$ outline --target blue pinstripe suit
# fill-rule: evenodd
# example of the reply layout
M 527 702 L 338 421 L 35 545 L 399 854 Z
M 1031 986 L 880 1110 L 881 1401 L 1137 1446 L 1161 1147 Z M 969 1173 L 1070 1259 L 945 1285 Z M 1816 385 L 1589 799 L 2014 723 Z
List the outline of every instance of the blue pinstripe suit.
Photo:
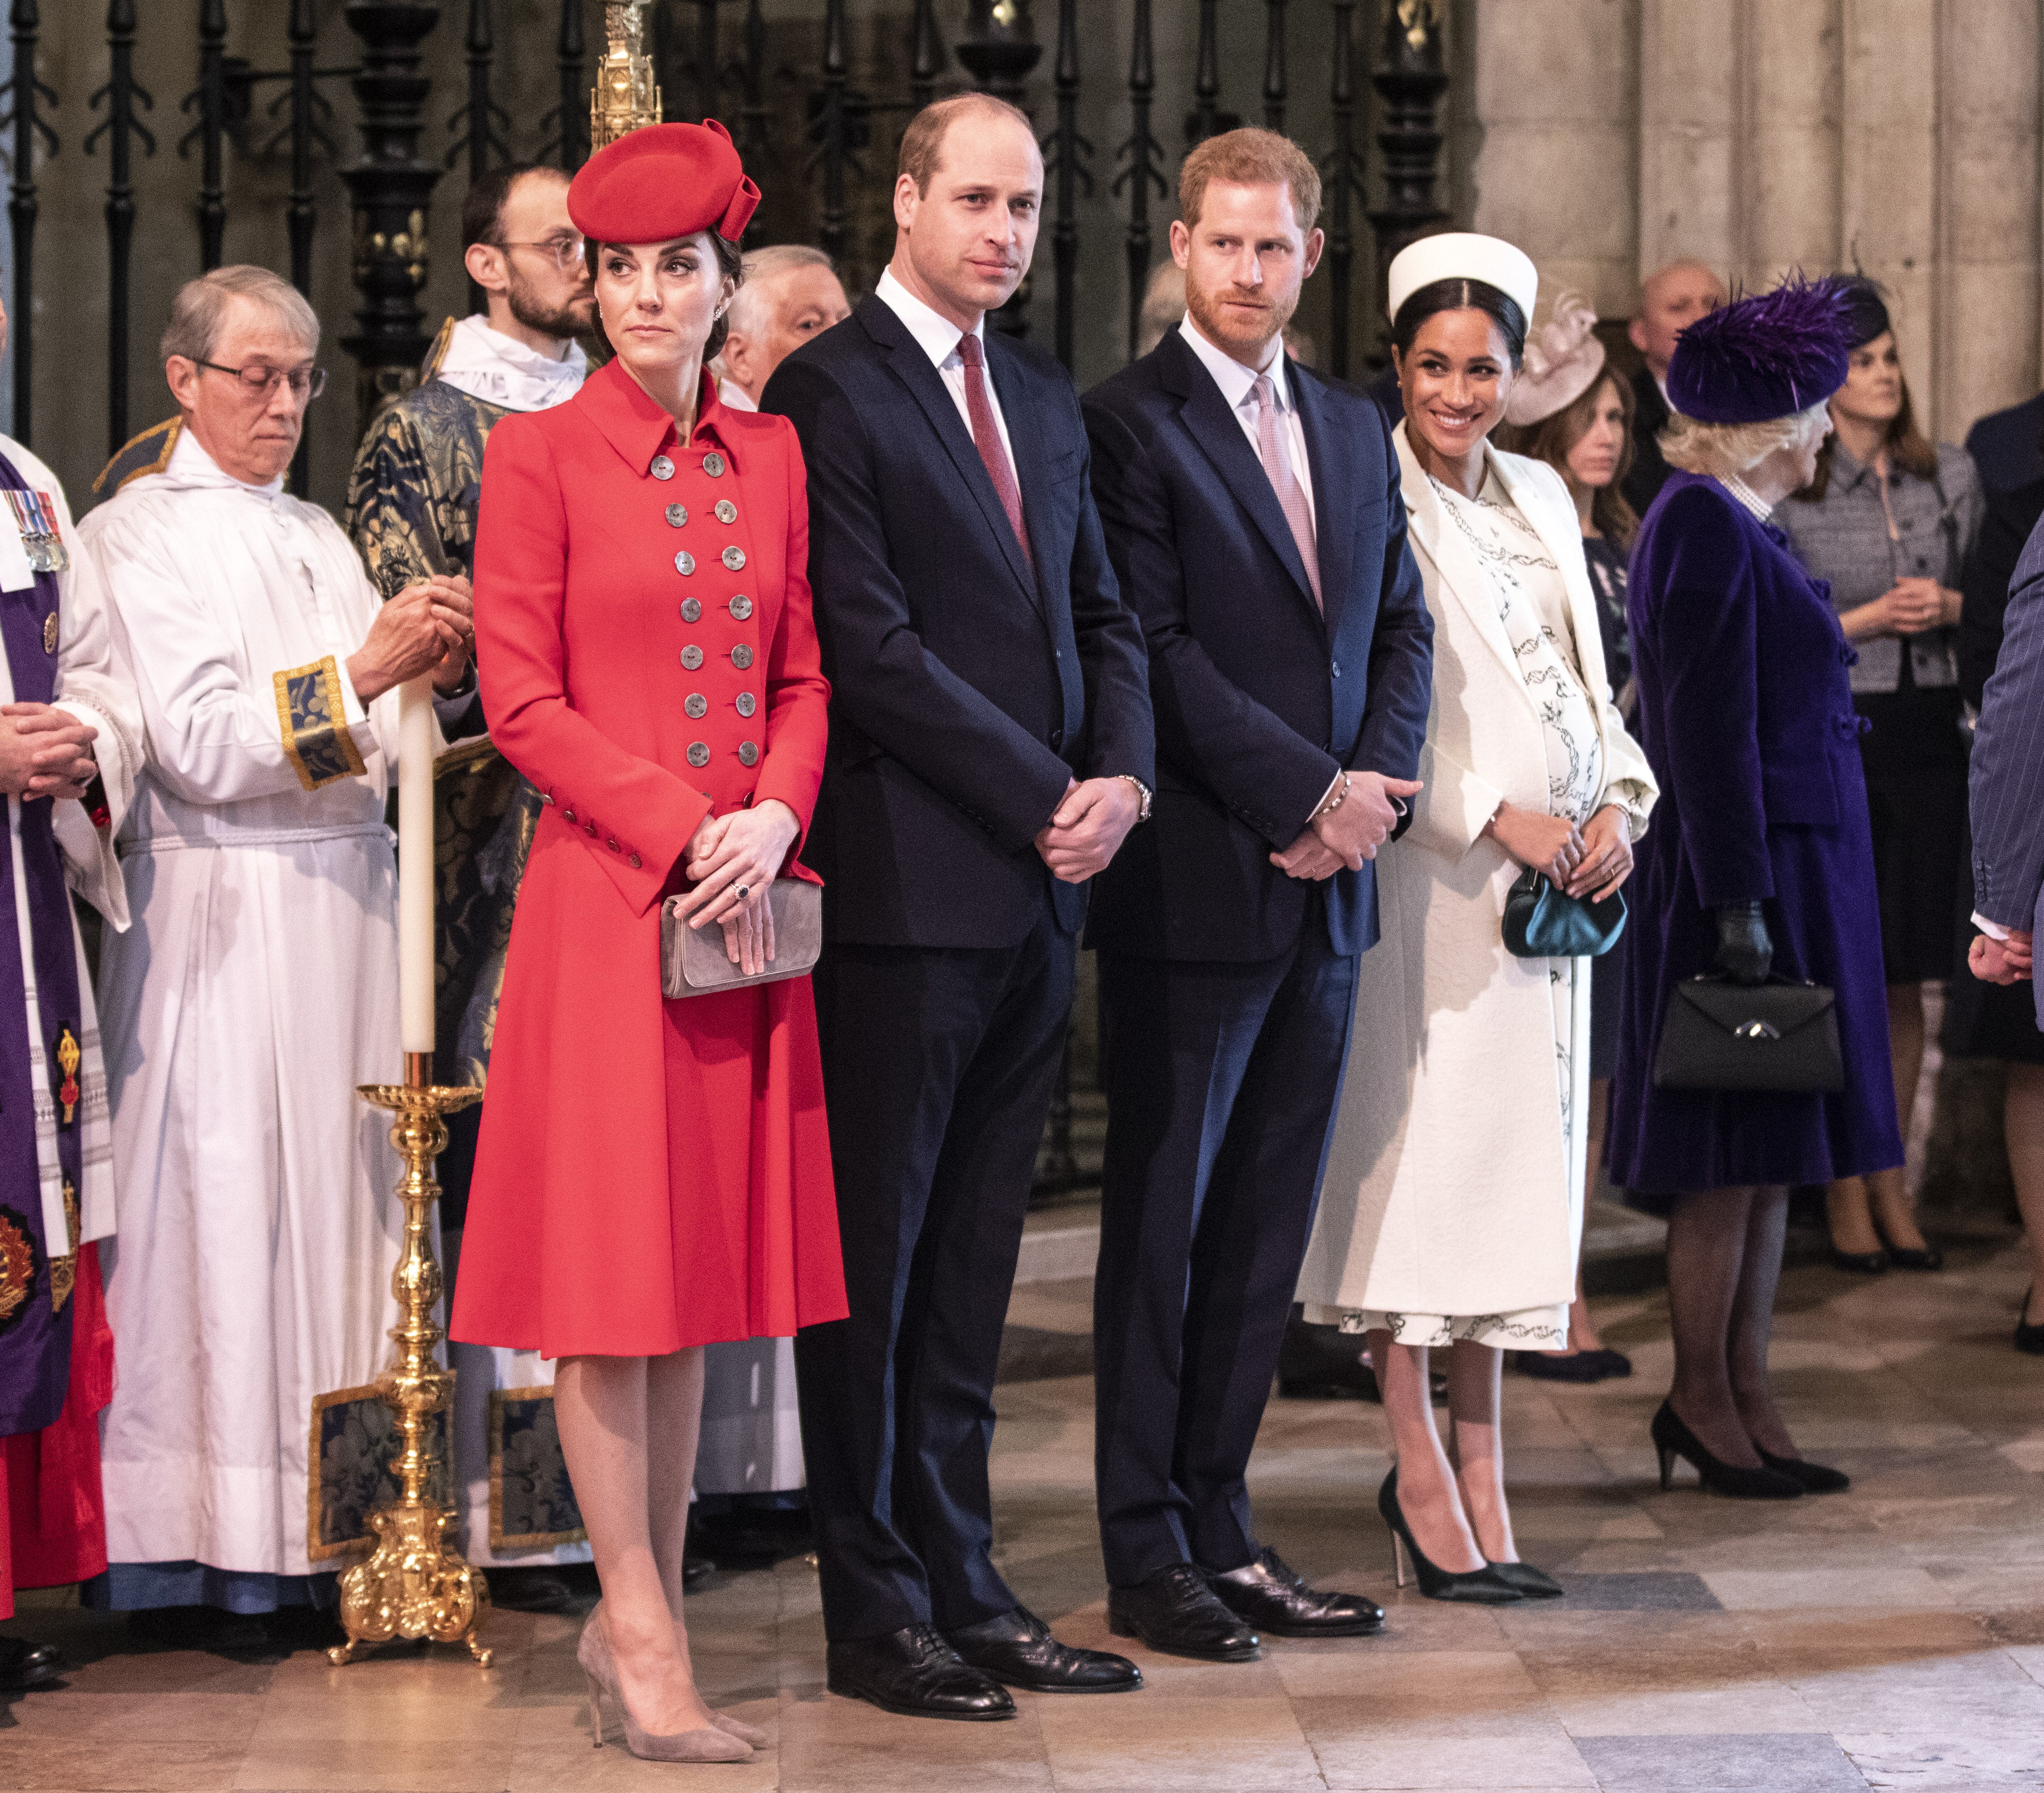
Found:
M 2032 532 L 2012 578 L 2002 646 L 1994 674 L 1986 684 L 1972 762 L 1970 787 L 1977 912 L 2012 929 L 2044 927 L 2044 523 Z M 2044 1027 L 2044 977 L 2038 980 L 2039 1024 Z

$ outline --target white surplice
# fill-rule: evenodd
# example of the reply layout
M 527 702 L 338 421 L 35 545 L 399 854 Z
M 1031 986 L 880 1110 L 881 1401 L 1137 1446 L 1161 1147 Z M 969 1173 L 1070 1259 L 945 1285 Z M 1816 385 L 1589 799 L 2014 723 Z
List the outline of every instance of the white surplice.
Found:
M 139 763 L 141 729 L 131 693 L 117 678 L 105 595 L 92 564 L 83 554 L 63 489 L 50 468 L 11 439 L 0 434 L 0 453 L 30 488 L 52 498 L 70 569 L 59 574 L 57 678 L 53 705 L 98 731 L 93 746 L 106 798 L 109 827 L 98 827 L 77 800 L 57 801 L 52 822 L 69 887 L 98 911 L 115 932 L 128 927 L 128 911 L 112 831 L 128 808 Z M 79 1120 L 82 1146 L 78 1244 L 109 1238 L 115 1231 L 117 1217 L 106 1077 L 91 983 L 75 918 L 72 927 L 80 1006 Z M 6 807 L 29 1034 L 43 1226 L 52 1252 L 62 1253 L 69 1232 L 57 1147 L 57 1120 L 35 976 L 25 867 L 21 842 L 21 800 L 8 799 Z M 6 655 L 0 652 L 0 705 L 16 701 Z
M 116 1564 L 195 1561 L 220 1569 L 301 1576 L 319 1568 L 307 1557 L 309 1436 L 316 1396 L 370 1384 L 391 1355 L 386 1330 L 399 1316 L 389 1284 L 402 1238 L 388 1117 L 358 1099 L 356 1085 L 394 1081 L 400 1067 L 394 847 L 382 816 L 398 733 L 394 691 L 363 710 L 344 667 L 366 636 L 379 601 L 347 537 L 325 513 L 271 486 L 247 486 L 220 470 L 186 429 L 163 472 L 136 478 L 86 517 L 79 533 L 111 602 L 118 656 L 138 695 L 145 751 L 135 798 L 118 834 L 132 928 L 105 943 L 101 994 L 123 1224 L 108 1262 L 107 1293 L 121 1373 L 102 1429 L 110 1557 Z

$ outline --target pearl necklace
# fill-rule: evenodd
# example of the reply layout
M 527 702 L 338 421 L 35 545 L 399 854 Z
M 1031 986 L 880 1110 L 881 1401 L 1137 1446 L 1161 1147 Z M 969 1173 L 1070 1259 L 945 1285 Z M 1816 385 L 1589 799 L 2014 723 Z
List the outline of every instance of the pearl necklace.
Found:
M 1736 475 L 1720 475 L 1713 476 L 1741 505 L 1746 509 L 1758 520 L 1764 523 L 1770 520 L 1773 507 L 1765 504 L 1742 478 Z

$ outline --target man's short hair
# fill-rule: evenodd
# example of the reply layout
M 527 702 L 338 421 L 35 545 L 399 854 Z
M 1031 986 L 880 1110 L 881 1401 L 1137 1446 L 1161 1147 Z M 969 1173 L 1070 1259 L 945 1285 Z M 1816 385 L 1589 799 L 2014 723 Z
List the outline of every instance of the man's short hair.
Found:
M 816 267 L 836 272 L 832 258 L 820 248 L 803 244 L 770 245 L 746 252 L 742 261 L 743 279 L 726 314 L 729 332 L 752 338 L 762 333 L 770 322 L 766 313 L 769 295 L 766 287 L 776 276 L 801 267 Z
M 317 352 L 321 333 L 318 319 L 310 304 L 288 281 L 267 268 L 249 264 L 226 265 L 182 285 L 173 300 L 171 318 L 160 340 L 160 354 L 165 360 L 177 355 L 197 362 L 211 359 L 233 298 L 246 298 L 267 306 L 313 352 Z
M 1247 126 L 1204 140 L 1188 155 L 1181 167 L 1179 184 L 1181 217 L 1189 229 L 1197 225 L 1207 186 L 1216 180 L 1239 184 L 1285 184 L 1289 187 L 1295 217 L 1301 233 L 1310 232 L 1316 225 L 1322 195 L 1321 179 L 1312 159 L 1299 145 L 1280 133 Z
M 1027 114 L 1010 103 L 982 92 L 967 92 L 936 101 L 919 110 L 910 121 L 901 142 L 897 176 L 907 175 L 913 179 L 919 196 L 927 197 L 930 183 L 940 167 L 943 142 L 952 123 L 968 112 L 982 112 L 1007 116 L 1019 124 L 1035 141 L 1034 125 Z
M 502 248 L 502 212 L 515 184 L 527 175 L 550 174 L 565 183 L 569 178 L 560 171 L 544 163 L 519 163 L 489 171 L 469 187 L 462 210 L 462 245 L 463 251 L 478 244 Z

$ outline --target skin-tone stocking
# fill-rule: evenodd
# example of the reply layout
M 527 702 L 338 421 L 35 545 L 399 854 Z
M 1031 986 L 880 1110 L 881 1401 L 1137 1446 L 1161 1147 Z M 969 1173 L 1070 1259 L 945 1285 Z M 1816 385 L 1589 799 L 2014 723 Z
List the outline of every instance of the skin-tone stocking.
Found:
M 1397 1345 L 1387 1329 L 1370 1332 L 1368 1343 L 1397 1457 L 1397 1489 L 1401 1508 L 1418 1549 L 1438 1567 L 1453 1573 L 1481 1568 L 1484 1562 L 1463 1510 L 1454 1475 L 1436 1429 L 1430 1390 L 1429 1354 L 1427 1348 Z
M 627 1707 L 646 1732 L 659 1736 L 709 1726 L 713 1717 L 694 1685 L 682 1618 L 682 1559 L 689 1493 L 695 1461 L 703 1386 L 703 1351 L 697 1347 L 657 1359 L 579 1356 L 559 1361 L 554 1399 L 563 1453 L 588 1532 L 603 1596 L 603 1622 Z
M 2013 1063 L 2008 1065 L 2004 1117 L 2008 1152 L 2032 1262 L 2032 1293 L 2024 1317 L 2029 1324 L 2044 1323 L 2044 1065 Z
M 1733 1386 L 1730 1342 L 1747 1258 L 1746 1246 L 1755 1191 L 1742 1188 L 1679 1196 L 1669 1215 L 1667 1240 L 1668 1281 L 1676 1365 L 1669 1404 L 1712 1454 L 1731 1465 L 1757 1469 L 1760 1461 L 1743 1424 Z
M 1518 1561 L 1504 1487 L 1501 1447 L 1502 1350 L 1462 1340 L 1451 1347 L 1448 1376 L 1453 1455 L 1462 1505 L 1481 1554 L 1491 1562 Z
M 1903 1167 L 1896 1167 L 1865 1177 L 1842 1179 L 1830 1186 L 1826 1200 L 1831 1242 L 1840 1250 L 1858 1254 L 1880 1251 L 1885 1245 L 1908 1250 L 1923 1250 L 1927 1244 L 1917 1223 Z M 1887 992 L 1894 1092 L 1900 1131 L 1905 1141 L 1909 1135 L 1926 1046 L 1927 1032 L 1921 984 L 1891 985 Z

